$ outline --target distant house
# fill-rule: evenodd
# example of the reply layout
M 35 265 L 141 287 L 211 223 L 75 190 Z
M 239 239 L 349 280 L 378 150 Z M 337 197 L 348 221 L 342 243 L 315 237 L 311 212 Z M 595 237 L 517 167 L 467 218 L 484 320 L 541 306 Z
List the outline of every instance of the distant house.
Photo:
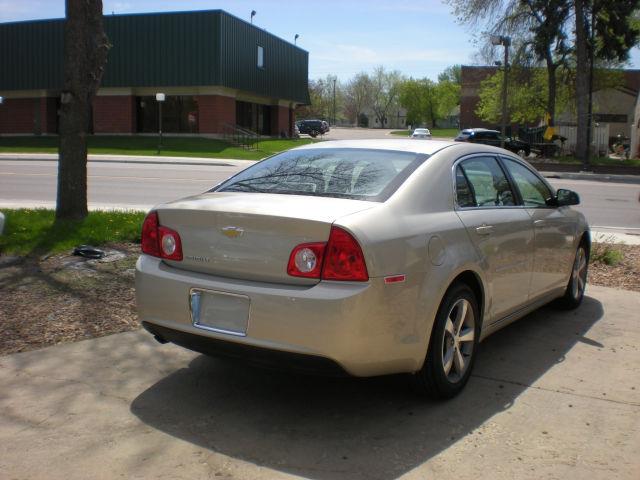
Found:
M 104 16 L 104 26 L 112 47 L 101 86 L 92 104 L 92 132 L 114 134 L 158 131 L 158 104 L 155 98 L 157 92 L 167 96 L 162 109 L 163 131 L 179 133 L 220 134 L 229 126 L 238 125 L 264 135 L 291 135 L 295 118 L 294 109 L 299 105 L 309 103 L 308 84 L 308 52 L 222 10 Z M 62 84 L 63 36 L 63 19 L 0 24 L 0 96 L 5 97 L 0 109 L 0 133 L 31 134 L 56 133 Z

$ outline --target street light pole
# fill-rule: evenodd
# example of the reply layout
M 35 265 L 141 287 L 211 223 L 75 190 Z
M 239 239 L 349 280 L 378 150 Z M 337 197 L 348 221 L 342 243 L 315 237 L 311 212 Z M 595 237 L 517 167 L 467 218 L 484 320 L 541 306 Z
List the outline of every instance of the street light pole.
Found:
M 162 147 L 162 105 L 165 100 L 165 94 L 163 93 L 157 93 L 156 95 L 156 99 L 158 103 L 159 111 L 159 140 L 157 154 L 159 155 L 161 151 Z
M 508 67 L 509 47 L 511 43 L 511 38 L 507 36 L 501 36 L 491 35 L 491 43 L 494 45 L 504 45 L 504 55 L 502 95 L 501 118 L 501 147 L 504 148 L 505 142 L 507 119 L 507 96 L 508 74 Z
M 333 81 L 333 124 L 335 127 L 336 123 L 336 80 L 337 80 L 334 76 Z

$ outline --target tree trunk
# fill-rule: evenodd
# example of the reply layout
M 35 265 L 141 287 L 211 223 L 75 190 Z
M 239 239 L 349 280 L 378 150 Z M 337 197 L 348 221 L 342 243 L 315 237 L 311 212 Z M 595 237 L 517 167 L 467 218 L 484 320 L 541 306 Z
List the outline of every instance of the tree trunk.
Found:
M 587 6 L 589 0 L 575 0 L 576 52 L 576 101 L 577 123 L 576 157 L 583 162 L 583 168 L 588 168 L 588 116 L 589 88 L 588 39 Z
M 104 32 L 101 0 L 66 0 L 66 19 L 64 29 L 64 57 L 63 64 L 64 82 L 61 99 L 59 157 L 56 219 L 81 219 L 87 216 L 87 153 L 86 138 L 89 127 L 92 100 L 100 84 L 102 77 L 109 47 L 108 40 Z

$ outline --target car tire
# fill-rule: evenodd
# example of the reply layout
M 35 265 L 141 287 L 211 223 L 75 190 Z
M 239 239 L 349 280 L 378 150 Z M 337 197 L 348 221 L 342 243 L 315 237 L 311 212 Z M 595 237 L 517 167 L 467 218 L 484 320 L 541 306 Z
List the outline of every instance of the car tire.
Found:
M 586 288 L 588 271 L 588 253 L 585 244 L 581 243 L 576 251 L 576 253 L 572 268 L 571 275 L 565 293 L 555 304 L 562 309 L 569 310 L 577 308 L 582 302 Z
M 425 361 L 421 370 L 412 375 L 412 386 L 420 394 L 435 399 L 446 399 L 451 398 L 461 392 L 470 377 L 477 352 L 481 318 L 479 312 L 477 300 L 473 291 L 465 283 L 457 283 L 450 288 L 445 295 L 438 310 L 435 320 Z

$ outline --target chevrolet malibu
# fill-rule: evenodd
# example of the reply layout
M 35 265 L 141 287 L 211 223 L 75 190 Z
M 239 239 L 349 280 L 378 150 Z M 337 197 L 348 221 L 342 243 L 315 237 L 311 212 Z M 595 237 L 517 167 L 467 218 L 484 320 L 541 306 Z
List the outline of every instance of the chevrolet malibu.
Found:
M 372 140 L 315 143 L 272 156 L 252 166 L 202 194 L 159 205 L 148 214 L 142 227 L 142 253 L 136 267 L 137 304 L 142 325 L 161 342 L 171 342 L 205 354 L 231 356 L 265 366 L 279 365 L 305 372 L 370 376 L 408 372 L 416 388 L 432 397 L 447 398 L 456 395 L 469 379 L 481 339 L 552 300 L 563 308 L 575 308 L 583 301 L 590 247 L 590 231 L 583 215 L 570 207 L 580 202 L 575 192 L 552 188 L 528 163 L 506 150 L 484 145 L 440 141 Z

